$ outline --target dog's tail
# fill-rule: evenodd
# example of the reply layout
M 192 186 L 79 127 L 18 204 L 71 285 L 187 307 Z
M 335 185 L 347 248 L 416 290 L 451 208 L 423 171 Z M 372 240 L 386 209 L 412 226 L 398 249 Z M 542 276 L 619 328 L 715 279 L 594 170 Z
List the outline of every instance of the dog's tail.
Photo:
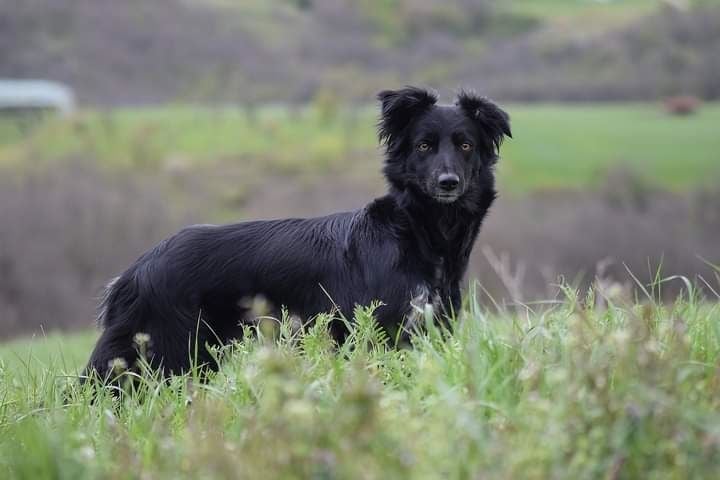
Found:
M 95 374 L 106 380 L 113 375 L 113 370 L 132 369 L 136 367 L 140 356 L 144 357 L 152 368 L 158 368 L 167 373 L 180 372 L 186 369 L 190 362 L 190 347 L 193 343 L 199 320 L 196 306 L 175 291 L 177 284 L 169 289 L 166 278 L 165 262 L 158 260 L 161 251 L 156 250 L 147 253 L 121 275 L 110 281 L 100 299 L 97 320 L 103 331 L 90 358 L 86 373 Z M 204 346 L 204 339 L 199 345 Z
M 148 303 L 142 293 L 142 287 L 137 280 L 137 264 L 118 277 L 113 278 L 106 286 L 99 303 L 97 318 L 98 325 L 103 331 L 94 348 L 83 376 L 96 376 L 105 381 L 131 367 L 137 362 L 138 352 L 134 344 L 135 335 L 141 331 L 141 326 L 147 314 Z
M 98 326 L 106 330 L 120 327 L 137 331 L 149 320 L 150 311 L 156 308 L 160 302 L 152 297 L 155 290 L 150 276 L 152 265 L 152 260 L 142 257 L 138 261 L 121 275 L 112 279 L 107 285 L 100 299 L 97 316 Z
M 119 276 L 113 278 L 107 283 L 101 296 L 98 308 L 96 320 L 98 327 L 103 328 L 107 327 L 107 321 L 108 309 L 111 302 L 111 297 L 115 295 L 117 290 L 116 288 L 121 277 Z

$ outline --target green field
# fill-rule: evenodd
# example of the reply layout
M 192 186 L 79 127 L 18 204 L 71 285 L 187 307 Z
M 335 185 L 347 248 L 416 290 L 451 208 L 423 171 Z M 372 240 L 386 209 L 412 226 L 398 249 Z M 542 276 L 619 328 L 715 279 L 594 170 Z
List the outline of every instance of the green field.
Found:
M 597 105 L 592 106 L 549 106 L 508 108 L 513 115 L 513 131 L 515 139 L 509 141 L 503 151 L 504 163 L 500 170 L 502 180 L 507 188 L 524 190 L 553 187 L 583 187 L 597 185 L 609 169 L 620 168 L 631 170 L 653 183 L 675 189 L 680 189 L 717 181 L 720 177 L 720 137 L 717 126 L 720 122 L 720 105 L 708 106 L 695 117 L 672 117 L 667 115 L 656 105 Z
M 119 399 L 78 386 L 75 377 L 91 346 L 92 334 L 60 336 L 0 346 L 0 479 L 89 478 L 355 478 L 372 479 L 499 478 L 714 478 L 720 458 L 720 390 L 717 367 L 720 356 L 720 305 L 685 299 L 664 307 L 646 298 L 641 304 L 612 304 L 607 309 L 594 307 L 594 298 L 580 298 L 568 289 L 565 300 L 545 311 L 490 314 L 470 301 L 452 335 L 444 338 L 430 322 L 426 333 L 413 335 L 411 348 L 396 348 L 375 325 L 368 309 L 356 312 L 357 324 L 348 343 L 336 348 L 327 333 L 325 317 L 301 336 L 291 334 L 288 325 L 226 349 L 223 369 L 205 385 L 189 376 L 175 378 L 168 384 L 146 378 L 132 394 Z
M 32 337 L 18 339 L 0 344 L 0 359 L 5 369 L 26 374 L 36 374 L 46 369 L 51 369 L 71 371 L 80 369 L 88 359 L 88 355 L 98 335 L 99 331 L 88 331 L 76 333 L 52 333 L 45 335 L 39 334 Z
M 22 128 L 7 119 L 0 123 L 0 168 L 35 167 L 52 162 L 83 158 L 106 167 L 145 171 L 163 171 L 167 169 L 197 169 L 248 168 L 247 180 L 258 182 L 258 175 L 307 173 L 312 174 L 364 172 L 365 177 L 375 178 L 380 159 L 374 128 L 376 113 L 374 107 L 349 111 L 331 104 L 293 110 L 277 107 L 250 111 L 238 109 L 215 110 L 184 107 L 83 112 L 70 119 L 47 121 L 38 126 Z M 514 138 L 505 144 L 499 173 L 504 191 L 525 192 L 539 189 L 562 188 L 577 189 L 600 185 L 608 171 L 618 168 L 632 171 L 654 184 L 676 190 L 715 184 L 720 177 L 720 138 L 717 128 L 720 123 L 720 104 L 706 104 L 696 116 L 674 117 L 666 114 L 658 104 L 591 105 L 507 105 L 512 121 Z

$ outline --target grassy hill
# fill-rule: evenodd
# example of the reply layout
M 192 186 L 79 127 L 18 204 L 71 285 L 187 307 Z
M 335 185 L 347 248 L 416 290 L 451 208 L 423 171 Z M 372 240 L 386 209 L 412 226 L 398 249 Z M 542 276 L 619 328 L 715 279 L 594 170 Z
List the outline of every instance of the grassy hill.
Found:
M 563 22 L 570 21 L 579 22 L 592 20 L 616 20 L 621 19 L 630 20 L 651 12 L 659 7 L 663 3 L 659 1 L 633 0 L 544 0 L 540 1 L 528 0 L 513 0 L 508 3 L 510 11 L 525 15 L 538 17 L 550 22 Z
M 104 167 L 149 172 L 238 171 L 228 178 L 237 190 L 262 183 L 262 179 L 273 174 L 311 175 L 340 173 L 378 184 L 381 159 L 375 132 L 376 108 L 346 109 L 340 105 L 319 103 L 311 107 L 300 109 L 269 107 L 251 111 L 235 109 L 202 109 L 182 107 L 84 112 L 75 118 L 50 120 L 24 136 L 20 125 L 12 121 L 0 122 L 0 167 L 37 166 L 71 159 L 84 158 Z M 591 105 L 511 105 L 506 106 L 512 118 L 514 138 L 505 143 L 499 170 L 502 191 L 521 193 L 551 189 L 581 189 L 600 186 L 609 172 L 620 169 L 632 172 L 651 185 L 677 190 L 708 186 L 720 176 L 719 158 L 720 140 L 716 134 L 716 126 L 720 121 L 720 105 L 705 104 L 696 115 L 685 117 L 670 116 L 656 104 Z
M 255 104 L 270 101 L 304 102 L 329 92 L 344 98 L 363 99 L 377 90 L 408 83 L 454 86 L 462 84 L 475 87 L 493 96 L 517 100 L 562 100 L 649 99 L 680 93 L 691 93 L 709 98 L 718 98 L 716 55 L 720 39 L 716 26 L 720 10 L 699 0 L 687 3 L 694 8 L 686 10 L 668 7 L 670 2 L 631 0 L 604 1 L 578 0 L 511 1 L 419 0 L 352 2 L 348 0 L 287 0 L 234 2 L 218 0 L 147 2 L 119 2 L 111 0 L 27 0 L 0 3 L 0 77 L 44 77 L 65 82 L 75 88 L 81 101 L 97 105 L 142 104 L 181 101 Z
M 7 336 L 50 329 L 89 327 L 100 287 L 156 242 L 189 223 L 234 222 L 245 219 L 319 215 L 358 208 L 385 189 L 375 131 L 376 107 L 346 109 L 341 105 L 319 102 L 308 108 L 266 107 L 256 109 L 173 107 L 81 112 L 75 117 L 50 119 L 38 125 L 0 121 L 0 224 L 8 226 L 0 232 L 0 335 Z M 708 276 L 708 268 L 698 257 L 718 264 L 720 149 L 716 126 L 720 121 L 720 106 L 705 103 L 695 116 L 670 116 L 657 104 L 504 105 L 512 115 L 514 138 L 504 144 L 498 170 L 501 196 L 484 227 L 467 273 L 470 278 L 479 278 L 496 299 L 516 298 L 518 290 L 525 299 L 545 298 L 548 284 L 561 275 L 584 286 L 612 259 L 611 275 L 617 279 L 626 277 L 623 265 L 628 265 L 646 283 L 660 264 L 667 275 Z M 507 260 L 493 264 L 488 249 Z
M 7 479 L 84 478 L 429 478 L 712 478 L 720 456 L 717 363 L 720 358 L 719 305 L 703 303 L 692 296 L 663 307 L 646 298 L 641 304 L 624 303 L 610 293 L 584 298 L 568 290 L 565 299 L 546 311 L 489 314 L 470 301 L 454 333 L 445 338 L 428 322 L 428 332 L 414 335 L 411 348 L 395 348 L 373 322 L 370 309 L 356 311 L 357 324 L 347 345 L 333 346 L 326 329 L 326 318 L 297 337 L 284 322 L 279 329 L 263 328 L 264 334 L 223 351 L 224 368 L 205 385 L 189 374 L 166 383 L 147 378 L 130 394 L 119 399 L 76 384 L 76 365 L 66 359 L 85 359 L 91 337 L 62 337 L 64 356 L 42 363 L 28 352 L 29 346 L 0 347 L 0 475 Z M 36 353 L 44 342 L 32 344 Z

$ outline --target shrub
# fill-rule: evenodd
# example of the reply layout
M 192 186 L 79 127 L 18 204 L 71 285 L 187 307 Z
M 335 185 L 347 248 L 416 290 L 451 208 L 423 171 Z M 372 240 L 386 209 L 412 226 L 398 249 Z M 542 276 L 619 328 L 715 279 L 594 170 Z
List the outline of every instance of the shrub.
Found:
M 676 115 L 687 115 L 694 114 L 700 106 L 701 102 L 697 97 L 686 95 L 678 96 L 670 97 L 664 100 L 664 108 L 669 114 Z
M 0 330 L 4 336 L 30 330 L 87 327 L 93 324 L 95 303 L 103 285 L 144 250 L 166 235 L 181 221 L 171 210 L 160 189 L 150 181 L 145 182 L 117 175 L 113 177 L 79 162 L 72 165 L 15 175 L 4 175 L 0 181 L 0 319 Z

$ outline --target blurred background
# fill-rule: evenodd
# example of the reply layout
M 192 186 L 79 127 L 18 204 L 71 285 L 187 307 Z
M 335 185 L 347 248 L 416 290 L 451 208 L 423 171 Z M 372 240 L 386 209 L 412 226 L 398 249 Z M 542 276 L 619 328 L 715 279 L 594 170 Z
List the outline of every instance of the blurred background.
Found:
M 435 88 L 447 103 L 459 87 L 469 87 L 500 102 L 512 117 L 514 138 L 504 145 L 498 171 L 501 194 L 477 242 L 468 279 L 478 278 L 486 302 L 525 302 L 553 298 L 561 280 L 583 287 L 598 279 L 616 289 L 675 275 L 685 275 L 712 295 L 719 284 L 713 265 L 720 262 L 720 1 L 711 0 L 272 0 L 0 0 L 0 339 L 38 331 L 92 328 L 95 303 L 104 283 L 152 245 L 184 224 L 319 214 L 360 207 L 385 190 L 375 131 L 377 91 L 412 84 Z M 654 293 L 670 301 L 680 285 L 672 281 L 653 286 Z

